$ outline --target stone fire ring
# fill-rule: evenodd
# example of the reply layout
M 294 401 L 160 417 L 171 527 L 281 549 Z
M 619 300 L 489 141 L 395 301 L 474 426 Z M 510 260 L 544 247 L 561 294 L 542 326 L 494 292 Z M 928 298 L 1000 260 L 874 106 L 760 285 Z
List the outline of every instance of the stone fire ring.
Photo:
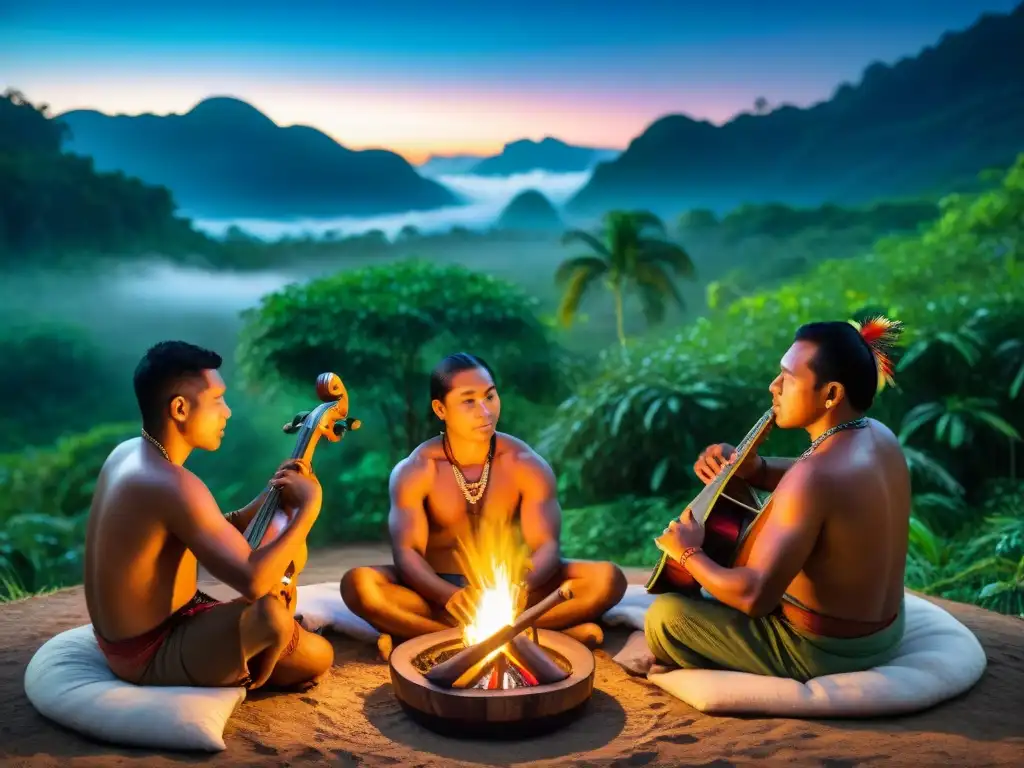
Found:
M 564 659 L 572 670 L 569 677 L 556 683 L 505 690 L 451 689 L 434 685 L 423 676 L 412 661 L 432 648 L 458 642 L 461 638 L 461 629 L 454 628 L 408 640 L 394 649 L 389 659 L 390 675 L 395 694 L 406 713 L 419 723 L 437 732 L 470 738 L 482 736 L 513 738 L 536 735 L 562 727 L 581 712 L 593 693 L 595 665 L 593 653 L 583 644 L 560 632 L 542 629 L 538 631 L 540 646 Z

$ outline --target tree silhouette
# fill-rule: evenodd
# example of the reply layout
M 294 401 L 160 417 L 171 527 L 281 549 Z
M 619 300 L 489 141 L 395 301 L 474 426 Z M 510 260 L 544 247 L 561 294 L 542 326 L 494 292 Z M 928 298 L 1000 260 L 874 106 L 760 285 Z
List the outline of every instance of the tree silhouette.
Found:
M 563 245 L 580 242 L 589 247 L 591 253 L 568 258 L 557 269 L 555 280 L 563 289 L 557 317 L 565 328 L 572 324 L 584 296 L 602 279 L 614 300 L 618 340 L 622 348 L 626 346 L 623 303 L 627 290 L 636 289 L 647 323 L 656 324 L 663 320 L 669 302 L 683 309 L 684 301 L 672 277 L 695 278 L 695 268 L 689 255 L 680 245 L 667 240 L 663 221 L 648 211 L 610 211 L 603 217 L 603 229 L 596 235 L 580 230 L 572 230 L 563 235 Z

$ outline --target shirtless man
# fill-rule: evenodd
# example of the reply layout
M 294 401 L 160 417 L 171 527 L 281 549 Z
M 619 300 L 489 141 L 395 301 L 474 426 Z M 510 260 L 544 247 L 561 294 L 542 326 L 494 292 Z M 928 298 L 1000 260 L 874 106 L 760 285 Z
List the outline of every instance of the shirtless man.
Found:
M 84 577 L 87 606 L 97 639 L 113 673 L 131 683 L 156 686 L 263 686 L 287 689 L 310 687 L 333 664 L 333 648 L 326 638 L 304 631 L 294 618 L 295 592 L 281 582 L 291 562 L 299 572 L 306 560 L 305 539 L 321 508 L 321 488 L 307 465 L 286 461 L 270 481 L 282 491 L 283 505 L 292 511 L 291 521 L 280 537 L 268 545 L 252 551 L 242 533 L 264 500 L 266 491 L 241 510 L 223 516 L 208 488 L 183 465 L 193 449 L 218 450 L 231 412 L 224 399 L 225 385 L 218 371 L 222 361 L 220 355 L 183 342 L 163 342 L 149 349 L 135 371 L 134 386 L 142 418 L 143 434 L 114 447 L 99 474 L 87 526 Z M 237 591 L 242 598 L 221 604 L 197 590 L 197 560 L 214 576 Z
M 343 575 L 340 592 L 349 608 L 383 633 L 377 643 L 383 658 L 389 657 L 394 636 L 402 640 L 455 627 L 459 601 L 466 600 L 466 582 L 455 557 L 457 537 L 469 535 L 475 518 L 491 517 L 519 522 L 524 542 L 531 552 L 532 568 L 526 578 L 530 606 L 552 592 L 563 580 L 570 579 L 574 597 L 553 609 L 537 625 L 543 628 L 562 630 L 593 646 L 603 641 L 603 632 L 594 622 L 621 599 L 627 585 L 623 572 L 611 562 L 563 561 L 560 550 L 561 511 L 558 503 L 555 478 L 548 464 L 520 439 L 495 431 L 500 412 L 500 401 L 490 367 L 476 356 L 460 353 L 444 358 L 430 377 L 430 393 L 433 411 L 444 424 L 444 435 L 426 440 L 392 470 L 390 482 L 391 506 L 389 524 L 394 566 L 356 567 Z M 472 485 L 485 482 L 477 500 Z M 457 478 L 460 470 L 467 486 L 464 491 Z M 491 454 L 487 477 L 482 477 Z
M 805 681 L 816 676 L 871 668 L 888 660 L 904 633 L 904 577 L 911 500 L 908 468 L 898 440 L 886 426 L 865 416 L 878 390 L 881 347 L 869 345 L 853 325 L 842 322 L 803 325 L 781 361 L 781 372 L 770 385 L 777 428 L 807 430 L 814 450 L 802 460 L 760 457 L 755 447 L 735 473 L 756 488 L 774 493 L 742 567 L 722 568 L 701 551 L 704 531 L 687 509 L 656 542 L 662 550 L 682 563 L 713 600 L 670 594 L 660 595 L 647 612 L 645 633 L 636 632 L 616 661 L 635 674 L 645 675 L 652 667 L 722 668 Z M 694 472 L 706 484 L 733 458 L 734 447 L 722 444 L 708 447 L 695 462 Z

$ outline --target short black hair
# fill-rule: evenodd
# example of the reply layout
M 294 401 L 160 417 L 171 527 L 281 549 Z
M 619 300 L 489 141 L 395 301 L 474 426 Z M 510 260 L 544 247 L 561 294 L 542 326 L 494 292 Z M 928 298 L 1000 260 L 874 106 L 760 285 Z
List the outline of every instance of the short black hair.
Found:
M 135 393 L 144 426 L 155 426 L 160 420 L 174 389 L 182 379 L 199 376 L 204 370 L 214 370 L 219 368 L 223 362 L 220 355 L 207 349 L 182 341 L 163 341 L 149 348 L 135 369 L 133 381 Z
M 441 360 L 431 373 L 430 380 L 430 395 L 431 401 L 436 400 L 443 401 L 452 388 L 452 379 L 461 372 L 477 369 L 484 369 L 494 379 L 494 373 L 490 366 L 481 358 L 470 353 L 458 352 L 447 356 Z
M 861 413 L 865 412 L 872 406 L 878 387 L 878 373 L 874 355 L 856 328 L 847 321 L 822 321 L 802 325 L 795 333 L 794 341 L 806 341 L 816 345 L 816 350 L 808 365 L 816 377 L 815 387 L 820 387 L 831 380 L 843 385 L 848 399 L 854 410 Z

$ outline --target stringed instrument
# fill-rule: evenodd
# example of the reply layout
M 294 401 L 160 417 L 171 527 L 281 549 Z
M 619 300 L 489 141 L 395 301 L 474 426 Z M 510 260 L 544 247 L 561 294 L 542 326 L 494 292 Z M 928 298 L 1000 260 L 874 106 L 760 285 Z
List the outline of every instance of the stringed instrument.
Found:
M 759 498 L 749 484 L 735 476 L 736 471 L 765 432 L 774 422 L 774 409 L 769 409 L 754 425 L 736 448 L 735 457 L 721 469 L 718 475 L 702 489 L 689 506 L 695 520 L 706 529 L 702 549 L 714 562 L 723 567 L 732 567 L 764 508 Z M 700 592 L 700 586 L 683 565 L 663 552 L 645 586 L 648 593 L 655 594 L 670 592 L 684 594 Z
M 298 435 L 291 459 L 303 459 L 311 469 L 313 455 L 321 436 L 331 442 L 339 442 L 349 430 L 359 430 L 361 421 L 349 418 L 349 403 L 347 391 L 340 377 L 333 373 L 321 373 L 316 380 L 316 394 L 323 403 L 312 410 L 299 413 L 281 428 L 285 433 Z M 281 490 L 277 487 L 271 487 L 260 507 L 246 528 L 244 535 L 251 548 L 256 549 L 275 540 L 290 523 L 290 515 L 280 506 Z M 284 585 L 290 585 L 296 578 L 295 563 L 291 562 L 281 580 Z

